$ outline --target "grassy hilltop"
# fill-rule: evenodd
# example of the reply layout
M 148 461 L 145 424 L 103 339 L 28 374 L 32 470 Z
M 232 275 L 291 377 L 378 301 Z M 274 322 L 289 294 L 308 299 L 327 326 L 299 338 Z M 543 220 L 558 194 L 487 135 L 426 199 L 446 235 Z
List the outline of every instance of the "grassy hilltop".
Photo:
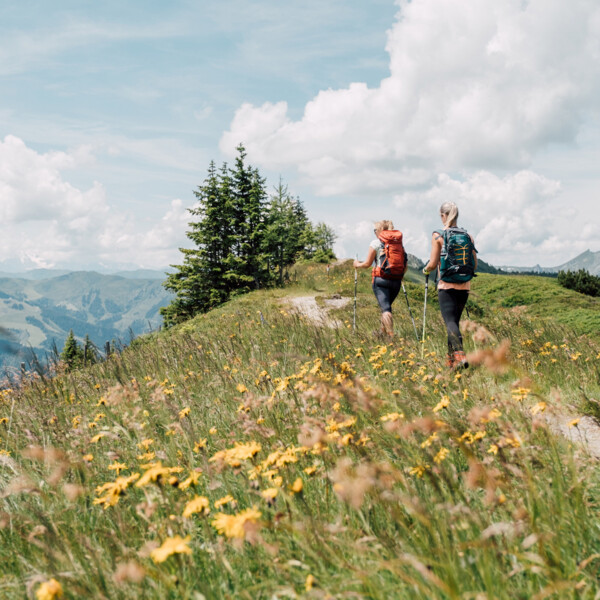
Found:
M 600 334 L 598 301 L 559 288 L 554 280 L 489 275 L 477 277 L 464 340 L 479 366 L 461 374 L 444 369 L 445 337 L 434 291 L 430 287 L 425 345 L 417 343 L 402 295 L 395 304 L 397 337 L 392 343 L 375 338 L 379 318 L 366 271 L 360 275 L 356 334 L 352 329 L 352 303 L 332 314 L 343 322 L 342 328 L 319 327 L 291 311 L 287 295 L 353 296 L 354 272 L 347 264 L 333 268 L 328 279 L 323 266 L 299 266 L 297 284 L 286 289 L 251 293 L 174 329 L 139 340 L 123 354 L 87 370 L 29 381 L 21 390 L 3 390 L 0 402 L 0 598 L 29 598 L 186 599 L 265 598 L 442 598 L 455 599 L 598 598 L 600 554 L 600 468 L 583 447 L 551 432 L 549 415 L 567 415 L 575 432 L 579 416 L 600 414 Z M 406 283 L 419 332 L 422 326 L 423 284 Z

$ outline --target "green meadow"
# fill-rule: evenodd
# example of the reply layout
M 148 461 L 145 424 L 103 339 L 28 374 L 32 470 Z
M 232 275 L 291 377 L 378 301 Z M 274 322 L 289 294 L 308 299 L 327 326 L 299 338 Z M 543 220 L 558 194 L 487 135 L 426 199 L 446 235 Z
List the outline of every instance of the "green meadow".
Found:
M 359 598 L 463 599 L 600 598 L 600 468 L 579 430 L 583 419 L 595 419 L 600 401 L 600 301 L 560 288 L 555 280 L 535 277 L 481 275 L 475 279 L 463 336 L 473 366 L 462 373 L 444 368 L 446 340 L 432 284 L 429 288 L 425 343 L 417 342 L 403 294 L 394 303 L 396 338 L 379 339 L 379 316 L 367 272 L 360 273 L 355 331 L 353 327 L 354 270 L 346 262 L 327 273 L 322 265 L 299 265 L 288 288 L 249 293 L 169 330 L 143 337 L 105 362 L 83 370 L 31 377 L 0 394 L 0 598 L 205 599 Z M 293 309 L 292 296 L 317 296 L 320 305 L 337 294 L 351 301 L 329 313 L 341 326 L 317 324 Z M 422 327 L 424 288 L 421 276 L 413 272 L 405 284 L 419 334 Z M 568 423 L 569 438 L 555 432 L 558 419 Z

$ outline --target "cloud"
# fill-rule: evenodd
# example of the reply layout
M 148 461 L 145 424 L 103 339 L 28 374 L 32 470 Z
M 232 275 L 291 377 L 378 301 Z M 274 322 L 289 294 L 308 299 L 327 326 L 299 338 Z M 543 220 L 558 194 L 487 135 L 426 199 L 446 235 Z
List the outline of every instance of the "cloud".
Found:
M 60 152 L 52 152 L 42 155 L 27 147 L 23 141 L 16 137 L 8 135 L 0 144 L 0 217 L 3 223 L 19 224 L 30 221 L 53 220 L 58 214 L 67 228 L 77 229 L 86 228 L 107 210 L 102 187 L 97 183 L 88 191 L 82 192 L 63 180 L 60 175 L 61 170 L 72 169 L 85 160 L 85 149 L 71 154 Z
M 443 199 L 457 198 L 487 260 L 520 264 L 563 262 L 589 247 L 597 247 L 598 227 L 588 226 L 583 217 L 568 214 L 576 208 L 564 202 L 574 196 L 573 190 L 564 190 L 556 175 L 539 173 L 539 156 L 558 147 L 576 149 L 579 133 L 587 131 L 599 116 L 597 98 L 600 93 L 600 4 L 592 0 L 411 0 L 398 0 L 397 19 L 388 34 L 389 75 L 374 88 L 358 81 L 345 88 L 322 90 L 306 104 L 301 118 L 292 118 L 285 101 L 273 101 L 259 105 L 241 104 L 220 143 L 221 150 L 231 157 L 237 144 L 243 142 L 252 161 L 269 169 L 298 172 L 301 184 L 320 196 L 348 196 L 360 199 L 366 208 L 386 195 L 395 197 L 396 206 L 404 209 L 399 220 L 414 254 L 428 255 L 429 225 Z M 362 242 L 360 216 L 355 223 L 338 224 L 338 251 L 354 254 Z M 594 205 L 590 196 L 574 200 L 582 207 Z
M 0 215 L 3 225 L 3 234 L 0 240 L 0 261 L 13 267 L 29 268 L 35 266 L 77 268 L 104 265 L 114 267 L 142 266 L 150 268 L 160 268 L 179 260 L 177 247 L 185 245 L 185 232 L 189 215 L 181 200 L 173 199 L 165 208 L 165 215 L 157 222 L 147 222 L 140 216 L 136 217 L 109 203 L 102 185 L 96 182 L 88 190 L 81 190 L 64 179 L 64 172 L 75 168 L 90 158 L 88 148 L 72 151 L 39 153 L 30 148 L 20 139 L 14 136 L 7 136 L 0 144 Z
M 567 233 L 568 223 L 557 226 L 566 213 L 563 209 L 557 209 L 562 203 L 561 183 L 528 170 L 524 170 L 512 175 L 501 177 L 486 171 L 479 171 L 464 179 L 456 179 L 446 174 L 439 175 L 436 185 L 424 191 L 408 191 L 396 196 L 394 202 L 402 213 L 411 211 L 413 217 L 418 216 L 430 222 L 432 214 L 437 216 L 439 207 L 443 202 L 452 201 L 457 203 L 460 211 L 459 224 L 473 232 L 477 247 L 484 260 L 499 264 L 534 265 L 537 261 L 533 256 L 543 256 L 544 266 L 553 266 L 563 263 L 590 247 L 600 234 L 600 226 L 589 223 L 575 236 Z
M 357 82 L 344 89 L 320 91 L 306 106 L 301 120 L 290 119 L 286 102 L 265 103 L 261 106 L 242 104 L 221 140 L 221 150 L 230 155 L 241 140 L 253 161 L 272 168 L 296 166 L 321 195 L 326 195 L 349 189 L 392 189 L 399 185 L 418 185 L 434 172 L 467 169 L 523 168 L 529 165 L 532 154 L 552 142 L 572 142 L 587 111 L 595 108 L 595 98 L 600 90 L 600 8 L 594 0 L 575 0 L 569 4 L 559 0 L 412 0 L 402 0 L 396 23 L 389 32 L 387 46 L 390 59 L 390 75 L 375 88 Z

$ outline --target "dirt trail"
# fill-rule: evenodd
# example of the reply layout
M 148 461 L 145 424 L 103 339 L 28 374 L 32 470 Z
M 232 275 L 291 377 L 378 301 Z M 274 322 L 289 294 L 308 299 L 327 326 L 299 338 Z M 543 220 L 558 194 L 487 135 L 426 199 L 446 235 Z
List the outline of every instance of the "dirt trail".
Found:
M 577 444 L 584 446 L 590 454 L 596 458 L 600 459 L 600 427 L 594 418 L 587 416 L 580 417 L 577 425 L 570 425 L 576 417 L 560 414 L 556 414 L 546 417 L 550 427 L 554 432 L 562 434 L 566 438 Z
M 292 297 L 288 299 L 292 305 L 293 309 L 307 318 L 316 325 L 333 328 L 337 328 L 343 325 L 339 320 L 334 318 L 329 315 L 329 310 L 344 307 L 350 302 L 350 298 L 346 298 L 342 297 L 338 298 L 324 299 L 325 309 L 318 305 L 314 296 L 304 296 L 300 297 Z

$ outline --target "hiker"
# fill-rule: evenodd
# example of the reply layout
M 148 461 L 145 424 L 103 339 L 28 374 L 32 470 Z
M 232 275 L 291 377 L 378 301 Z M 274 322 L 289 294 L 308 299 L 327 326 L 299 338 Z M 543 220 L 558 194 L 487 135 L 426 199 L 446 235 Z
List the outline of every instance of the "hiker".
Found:
M 362 262 L 355 260 L 353 264 L 354 268 L 369 268 L 375 263 L 372 273 L 372 288 L 381 310 L 381 331 L 383 335 L 393 336 L 393 328 L 392 305 L 402 287 L 402 279 L 407 267 L 406 254 L 402 241 L 402 233 L 394 228 L 392 221 L 384 220 L 374 223 L 374 231 L 376 238 L 370 244 L 366 260 Z
M 447 328 L 448 344 L 447 366 L 454 368 L 467 368 L 468 364 L 463 347 L 463 342 L 459 326 L 460 319 L 468 299 L 471 281 L 477 267 L 477 252 L 472 237 L 463 229 L 456 226 L 459 213 L 457 205 L 452 202 L 444 202 L 440 208 L 440 216 L 444 229 L 433 231 L 430 260 L 422 271 L 427 276 L 434 269 L 438 268 L 438 296 L 441 313 Z

